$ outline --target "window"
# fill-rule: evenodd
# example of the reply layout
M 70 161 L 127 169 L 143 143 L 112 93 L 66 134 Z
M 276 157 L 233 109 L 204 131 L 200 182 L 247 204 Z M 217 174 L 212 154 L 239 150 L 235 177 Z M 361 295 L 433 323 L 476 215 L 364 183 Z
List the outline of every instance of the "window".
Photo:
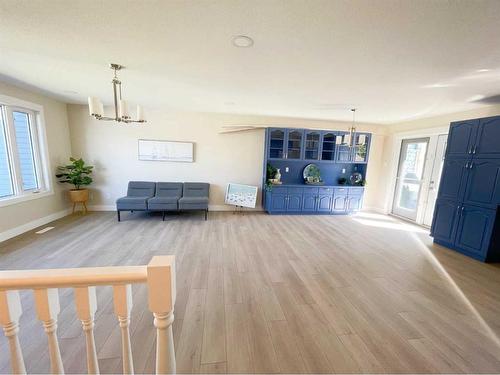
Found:
M 46 171 L 48 167 L 43 163 L 42 152 L 45 146 L 40 143 L 43 139 L 40 118 L 40 108 L 31 108 L 17 105 L 15 101 L 11 100 L 12 105 L 8 103 L 3 103 L 0 97 L 0 206 L 7 202 L 30 199 L 41 193 L 50 190 Z M 22 105 L 26 103 L 19 101 Z

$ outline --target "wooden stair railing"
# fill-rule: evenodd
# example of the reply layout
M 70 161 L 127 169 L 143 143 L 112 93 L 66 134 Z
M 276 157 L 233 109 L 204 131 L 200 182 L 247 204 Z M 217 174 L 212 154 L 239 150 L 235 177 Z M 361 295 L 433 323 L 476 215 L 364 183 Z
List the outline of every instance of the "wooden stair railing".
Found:
M 154 256 L 147 266 L 104 267 L 60 269 L 0 271 L 0 323 L 9 342 L 12 372 L 18 374 L 27 373 L 18 337 L 19 321 L 22 311 L 18 289 L 33 289 L 37 317 L 41 321 L 47 335 L 51 369 L 53 374 L 63 374 L 64 370 L 57 338 L 57 317 L 60 310 L 58 288 L 73 288 L 74 292 L 77 316 L 81 323 L 85 335 L 87 355 L 87 369 L 89 374 L 99 374 L 99 368 L 94 338 L 94 319 L 97 307 L 95 286 L 112 285 L 113 289 L 114 312 L 117 316 L 121 333 L 123 368 L 123 373 L 134 374 L 129 328 L 132 303 L 131 283 L 147 283 L 149 310 L 153 313 L 156 330 L 156 374 L 172 374 L 176 372 L 172 325 L 174 318 L 173 313 L 176 293 L 175 284 L 175 256 Z

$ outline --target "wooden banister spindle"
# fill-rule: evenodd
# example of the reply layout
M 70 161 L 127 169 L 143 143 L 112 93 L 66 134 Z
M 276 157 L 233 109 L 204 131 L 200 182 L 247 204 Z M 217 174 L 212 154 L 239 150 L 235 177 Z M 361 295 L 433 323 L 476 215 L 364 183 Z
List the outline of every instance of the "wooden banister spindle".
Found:
M 174 319 L 173 313 L 176 293 L 175 282 L 175 260 L 174 256 L 155 256 L 147 266 L 147 275 L 148 295 L 149 309 L 153 312 L 154 318 L 154 324 L 157 329 L 156 356 L 156 374 L 174 374 L 176 370 L 175 356 L 172 327 Z
M 97 303 L 95 287 L 78 287 L 74 289 L 77 314 L 82 324 L 82 327 L 85 334 L 87 355 L 87 370 L 89 374 L 99 374 L 99 370 L 94 335 L 93 331 L 94 325 L 94 318 L 97 307 Z
M 59 297 L 57 289 L 36 289 L 34 292 L 37 316 L 39 320 L 41 320 L 48 338 L 48 343 L 51 367 L 51 372 L 54 374 L 64 374 L 64 370 L 59 347 L 57 337 L 57 317 L 60 311 Z
M 15 374 L 25 374 L 26 372 L 25 366 L 18 338 L 19 326 L 19 319 L 22 313 L 22 310 L 19 293 L 16 291 L 0 291 L 0 324 L 3 328 L 5 335 L 8 339 L 10 351 L 12 371 Z
M 123 373 L 126 374 L 134 374 L 132 351 L 131 350 L 129 324 L 130 326 L 130 316 L 133 303 L 132 302 L 132 289 L 130 284 L 125 285 L 117 285 L 113 286 L 114 310 L 116 315 L 117 315 L 121 331 L 122 347 Z

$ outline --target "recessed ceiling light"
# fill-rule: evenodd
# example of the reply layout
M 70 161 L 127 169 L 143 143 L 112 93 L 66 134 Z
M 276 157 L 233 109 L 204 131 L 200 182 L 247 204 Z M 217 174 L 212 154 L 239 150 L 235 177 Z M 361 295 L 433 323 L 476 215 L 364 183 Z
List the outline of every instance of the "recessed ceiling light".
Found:
M 492 71 L 489 69 L 479 69 L 475 71 L 478 73 L 482 73 Z
M 243 35 L 236 35 L 238 36 L 234 36 L 232 40 L 232 44 L 236 47 L 241 48 L 247 48 L 252 47 L 254 43 L 253 39 L 247 36 Z

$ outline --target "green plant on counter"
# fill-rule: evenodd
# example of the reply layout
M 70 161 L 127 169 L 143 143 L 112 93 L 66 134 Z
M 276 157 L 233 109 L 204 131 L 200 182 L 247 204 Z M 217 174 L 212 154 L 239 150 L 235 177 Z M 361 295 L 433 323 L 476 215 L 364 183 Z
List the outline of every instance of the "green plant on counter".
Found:
M 277 168 L 268 163 L 267 162 L 266 171 L 266 190 L 271 192 L 273 184 L 269 181 L 272 179 L 274 179 L 277 172 Z
M 367 182 L 365 179 L 362 179 L 354 185 L 358 186 L 366 186 Z

